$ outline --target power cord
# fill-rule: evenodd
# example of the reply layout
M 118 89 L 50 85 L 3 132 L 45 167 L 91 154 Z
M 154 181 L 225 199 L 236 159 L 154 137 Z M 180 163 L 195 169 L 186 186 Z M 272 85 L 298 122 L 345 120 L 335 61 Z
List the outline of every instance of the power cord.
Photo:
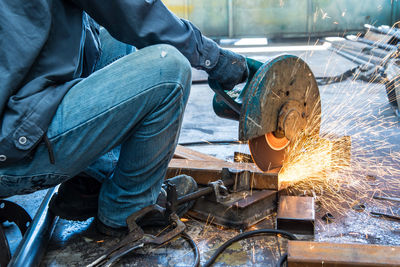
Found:
M 277 235 L 281 235 L 285 237 L 290 240 L 297 240 L 297 238 L 292 234 L 288 232 L 280 230 L 272 229 L 258 229 L 260 230 L 256 230 L 243 233 L 238 235 L 231 239 L 227 241 L 219 247 L 211 257 L 203 266 L 204 267 L 210 267 L 215 261 L 218 257 L 219 255 L 223 253 L 225 249 L 232 245 L 234 243 L 241 240 L 256 236 L 264 235 L 268 235 L 272 234 Z M 278 261 L 279 267 L 283 265 L 287 258 L 287 254 L 284 254 Z M 284 258 L 285 256 L 286 255 L 286 258 Z
M 323 85 L 327 85 L 335 83 L 341 82 L 353 76 L 360 68 L 360 66 L 358 66 L 344 72 L 341 74 L 334 76 L 316 77 L 314 78 L 317 80 L 317 84 L 321 86 Z
M 246 142 L 241 141 L 231 139 L 233 140 L 217 140 L 205 141 L 207 140 L 201 141 L 187 142 L 183 142 L 179 143 L 179 145 L 184 146 L 192 146 L 201 145 L 218 144 L 222 144 L 220 145 L 227 144 L 246 144 Z
M 180 235 L 189 243 L 192 248 L 194 252 L 194 258 L 195 256 L 194 262 L 192 266 L 193 267 L 199 267 L 200 265 L 200 253 L 197 244 L 196 245 L 195 241 L 185 232 Z
M 282 255 L 278 261 L 276 265 L 278 267 L 283 267 L 285 262 L 287 261 L 288 257 L 288 253 L 286 253 Z

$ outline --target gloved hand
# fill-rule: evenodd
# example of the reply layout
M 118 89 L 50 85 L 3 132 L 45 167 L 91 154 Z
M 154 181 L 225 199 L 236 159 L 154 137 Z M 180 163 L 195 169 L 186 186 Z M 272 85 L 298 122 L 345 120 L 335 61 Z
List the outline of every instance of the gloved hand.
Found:
M 218 61 L 215 67 L 208 71 L 210 81 L 211 80 L 215 80 L 221 85 L 224 90 L 231 90 L 238 84 L 246 81 L 248 77 L 249 73 L 248 67 L 246 61 L 244 57 L 231 51 L 220 48 L 220 53 Z

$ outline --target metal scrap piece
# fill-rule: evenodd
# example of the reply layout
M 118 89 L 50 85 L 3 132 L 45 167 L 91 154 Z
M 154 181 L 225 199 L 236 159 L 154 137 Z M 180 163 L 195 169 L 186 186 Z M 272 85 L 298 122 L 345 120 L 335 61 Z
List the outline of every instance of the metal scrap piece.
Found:
M 329 223 L 333 222 L 335 219 L 335 218 L 332 214 L 328 212 L 329 213 L 327 213 L 321 218 L 324 222 Z
M 274 211 L 276 210 L 277 191 L 271 190 L 254 190 L 250 191 L 235 192 L 228 195 L 230 196 L 221 202 L 217 202 L 208 197 L 203 197 L 197 200 L 194 206 L 188 213 L 191 217 L 214 224 L 227 227 L 239 229 L 245 229 L 259 222 Z
M 288 246 L 288 266 L 333 266 L 337 267 L 354 266 L 400 266 L 400 247 L 392 246 L 357 244 L 330 243 L 322 242 L 295 241 L 289 241 Z
M 384 200 L 396 202 L 400 202 L 400 198 L 396 197 L 392 197 L 376 196 L 377 195 L 373 196 L 374 199 L 379 200 Z
M 299 234 L 314 235 L 314 230 L 315 212 L 314 207 L 315 205 L 313 197 L 284 196 L 281 196 L 279 200 L 277 219 L 277 229 L 284 230 L 288 231 L 292 233 Z
M 364 211 L 366 207 L 365 204 L 357 204 L 353 206 L 352 209 L 359 212 L 363 212 Z

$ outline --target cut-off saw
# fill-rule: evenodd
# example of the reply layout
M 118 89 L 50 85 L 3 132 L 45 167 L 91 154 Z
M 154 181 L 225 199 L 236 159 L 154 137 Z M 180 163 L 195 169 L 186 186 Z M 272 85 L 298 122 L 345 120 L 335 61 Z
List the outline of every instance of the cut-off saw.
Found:
M 213 104 L 214 111 L 218 116 L 239 121 L 239 141 L 248 141 L 252 159 L 259 169 L 265 172 L 282 166 L 285 155 L 285 151 L 291 143 L 295 143 L 300 136 L 310 136 L 319 134 L 321 119 L 321 113 L 320 94 L 316 80 L 309 66 L 301 59 L 293 55 L 281 55 L 262 63 L 252 59 L 246 58 L 250 73 L 248 80 L 244 87 L 235 89 L 231 91 L 224 91 L 220 85 L 214 80 L 209 80 L 209 84 L 215 93 Z

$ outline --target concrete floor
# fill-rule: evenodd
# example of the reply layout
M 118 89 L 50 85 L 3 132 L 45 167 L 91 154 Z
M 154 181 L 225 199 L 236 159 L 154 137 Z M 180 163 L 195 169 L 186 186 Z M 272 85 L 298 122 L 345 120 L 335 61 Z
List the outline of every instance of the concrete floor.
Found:
M 354 157 L 377 157 L 382 169 L 392 167 L 393 175 L 374 166 L 363 171 L 357 170 L 360 175 L 372 174 L 377 176 L 376 187 L 382 187 L 385 178 L 390 180 L 399 179 L 400 167 L 398 159 L 393 156 L 393 152 L 400 152 L 400 144 L 399 121 L 390 108 L 386 96 L 384 86 L 362 82 L 345 82 L 320 87 L 323 119 L 322 131 L 334 132 L 339 135 L 352 135 L 353 146 L 356 148 Z M 367 243 L 393 245 L 400 244 L 400 222 L 370 217 L 367 211 L 378 209 L 378 204 L 369 197 L 365 201 L 366 211 L 358 212 L 348 209 L 343 213 L 335 214 L 336 220 L 328 225 L 320 219 L 327 210 L 319 209 L 316 214 L 315 236 L 302 236 L 301 238 L 321 241 Z M 117 242 L 119 239 L 106 238 L 95 231 L 92 218 L 85 222 L 75 222 L 59 220 L 50 245 L 41 266 L 82 266 L 91 262 L 108 247 Z M 213 94 L 206 84 L 194 84 L 192 89 L 180 137 L 180 142 L 187 142 L 207 140 L 237 140 L 238 123 L 216 117 L 213 112 L 211 104 Z M 273 237 L 259 237 L 240 242 L 231 247 L 214 266 L 241 266 L 245 265 L 262 266 L 274 266 L 279 255 L 285 251 L 285 240 Z M 157 248 L 142 249 L 119 262 L 118 266 L 191 266 L 194 258 L 190 248 L 182 239 L 175 239 L 170 244 Z M 218 246 L 238 233 L 236 230 L 224 229 L 188 218 L 188 234 L 198 243 L 201 254 L 201 261 L 203 264 Z M 302 57 L 310 66 L 316 76 L 324 76 L 337 75 L 355 66 L 353 63 L 327 50 L 297 51 L 288 52 Z M 246 145 L 200 145 L 191 148 L 224 159 L 232 160 L 234 151 L 249 152 Z M 27 196 L 16 196 L 11 198 L 28 210 L 32 216 L 45 193 L 41 191 Z M 11 246 L 13 251 L 20 239 L 15 228 L 11 226 L 7 231 Z M 263 61 L 282 52 L 269 52 L 249 53 L 251 57 Z M 272 214 L 254 228 L 273 228 L 275 224 L 275 214 Z M 349 109 L 357 112 L 338 112 L 337 107 L 347 102 Z M 384 137 L 390 145 L 386 147 L 378 146 L 374 140 Z M 367 121 L 372 127 L 360 130 L 358 121 Z M 334 124 L 335 120 L 343 120 L 343 116 L 349 116 L 349 122 L 342 125 Z M 361 147 L 368 147 L 367 153 L 359 153 Z M 400 195 L 399 191 L 390 193 Z M 391 209 L 400 209 L 398 205 Z

